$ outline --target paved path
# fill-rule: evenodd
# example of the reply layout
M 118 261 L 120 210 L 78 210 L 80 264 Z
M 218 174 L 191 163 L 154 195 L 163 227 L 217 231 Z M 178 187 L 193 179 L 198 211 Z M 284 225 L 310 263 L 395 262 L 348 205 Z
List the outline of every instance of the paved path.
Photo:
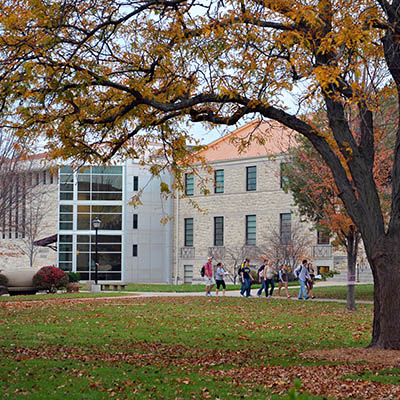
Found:
M 190 296 L 194 297 L 205 296 L 205 292 L 129 292 L 135 294 L 140 297 L 190 297 Z M 266 299 L 264 295 L 259 298 L 255 295 L 258 289 L 253 289 L 252 292 L 253 296 L 249 299 L 244 298 L 245 301 L 250 301 L 254 299 L 264 300 L 269 301 L 274 299 L 287 300 L 293 300 L 298 301 L 297 296 L 294 296 L 287 299 L 286 296 L 277 296 L 276 291 L 274 297 Z M 335 282 L 324 281 L 316 283 L 316 287 L 341 286 L 345 286 L 348 282 Z M 332 299 L 320 298 L 322 299 L 314 298 L 309 301 L 332 302 L 346 303 L 346 299 Z M 226 290 L 226 297 L 240 297 L 240 290 Z M 356 300 L 356 304 L 373 304 L 373 302 L 371 301 Z M 289 289 L 299 289 L 299 286 L 290 286 Z M 212 295 L 211 297 L 216 297 L 215 292 L 215 288 L 213 288 Z M 219 297 L 222 297 L 221 293 Z M 116 297 L 120 299 L 120 296 Z

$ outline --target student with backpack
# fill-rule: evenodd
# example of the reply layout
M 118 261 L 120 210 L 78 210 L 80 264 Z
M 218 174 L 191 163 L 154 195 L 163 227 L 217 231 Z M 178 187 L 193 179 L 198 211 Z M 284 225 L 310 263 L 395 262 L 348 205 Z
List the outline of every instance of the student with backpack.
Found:
M 243 286 L 242 275 L 242 269 L 244 268 L 245 264 L 249 262 L 249 259 L 246 258 L 243 262 L 239 267 L 237 273 L 238 280 Z
M 240 269 L 240 273 L 242 284 L 240 294 L 243 298 L 244 296 L 248 298 L 251 297 L 251 280 L 249 263 L 249 259 L 245 259 L 245 260 Z M 245 294 L 246 291 L 246 296 Z
M 279 279 L 278 296 L 280 296 L 282 285 L 283 287 L 284 285 L 287 297 L 288 298 L 292 297 L 289 295 L 288 286 L 288 266 L 285 264 L 284 263 L 281 267 L 281 268 L 279 271 Z
M 303 299 L 308 300 L 309 298 L 306 292 L 306 281 L 311 279 L 310 275 L 307 268 L 307 260 L 303 260 L 302 264 L 301 264 L 294 270 L 294 274 L 299 281 L 300 287 L 299 293 L 298 295 L 298 299 L 301 300 Z
M 215 280 L 213 276 L 213 267 L 212 262 L 213 256 L 209 256 L 207 262 L 204 266 L 204 276 L 206 288 L 205 290 L 206 294 L 204 295 L 209 296 L 211 296 L 211 290 L 212 288 L 215 284 Z
M 272 297 L 275 285 L 274 279 L 274 275 L 275 273 L 274 268 L 272 262 L 268 262 L 265 267 L 264 271 L 265 291 L 266 297 Z M 269 286 L 271 286 L 270 291 Z M 268 289 L 269 293 L 268 295 Z

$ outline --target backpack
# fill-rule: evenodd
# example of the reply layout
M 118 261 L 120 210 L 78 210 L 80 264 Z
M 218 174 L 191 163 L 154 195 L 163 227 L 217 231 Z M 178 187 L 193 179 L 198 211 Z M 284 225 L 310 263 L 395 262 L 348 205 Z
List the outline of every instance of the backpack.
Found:
M 201 277 L 204 277 L 205 275 L 205 266 L 203 265 L 200 272 Z
M 299 279 L 299 276 L 302 271 L 303 267 L 302 263 L 300 266 L 301 266 L 300 270 L 297 272 L 294 271 L 295 278 L 298 279 Z

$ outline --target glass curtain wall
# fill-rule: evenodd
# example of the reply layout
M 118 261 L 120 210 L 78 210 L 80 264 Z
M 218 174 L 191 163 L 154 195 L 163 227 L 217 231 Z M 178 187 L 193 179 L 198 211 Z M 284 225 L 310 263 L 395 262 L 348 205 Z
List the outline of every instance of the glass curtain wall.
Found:
M 122 166 L 102 167 L 91 166 L 80 168 L 76 173 L 69 167 L 60 168 L 59 243 L 59 267 L 67 271 L 74 271 L 79 272 L 82 280 L 94 280 L 95 242 L 95 232 L 92 226 L 92 220 L 96 217 L 100 218 L 101 225 L 98 231 L 98 258 L 99 262 L 98 275 L 98 280 L 122 280 L 122 222 L 123 170 Z

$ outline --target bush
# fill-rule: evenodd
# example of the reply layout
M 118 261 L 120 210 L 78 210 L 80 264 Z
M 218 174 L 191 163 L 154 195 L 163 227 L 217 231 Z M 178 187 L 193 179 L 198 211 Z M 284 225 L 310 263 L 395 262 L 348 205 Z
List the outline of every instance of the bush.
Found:
M 0 275 L 0 286 L 7 286 L 8 284 L 8 279 L 5 275 L 1 274 Z
M 67 273 L 69 280 L 69 282 L 79 282 L 80 280 L 80 273 L 78 272 L 74 272 L 71 271 L 67 272 Z
M 339 274 L 340 274 L 340 272 L 335 270 L 330 270 L 321 274 L 322 276 L 322 280 L 326 281 L 327 278 L 331 278 L 336 275 Z
M 40 269 L 33 277 L 33 285 L 39 289 L 43 289 L 53 291 L 58 288 L 66 287 L 69 281 L 67 273 L 59 268 L 52 266 L 45 266 Z

